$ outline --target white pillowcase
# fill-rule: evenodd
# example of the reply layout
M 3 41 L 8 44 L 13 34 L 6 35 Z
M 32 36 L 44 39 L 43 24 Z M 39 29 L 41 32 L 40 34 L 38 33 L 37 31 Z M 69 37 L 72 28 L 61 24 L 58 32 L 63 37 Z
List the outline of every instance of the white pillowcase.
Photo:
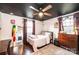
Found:
M 46 32 L 45 31 L 45 35 L 50 35 L 50 33 Z

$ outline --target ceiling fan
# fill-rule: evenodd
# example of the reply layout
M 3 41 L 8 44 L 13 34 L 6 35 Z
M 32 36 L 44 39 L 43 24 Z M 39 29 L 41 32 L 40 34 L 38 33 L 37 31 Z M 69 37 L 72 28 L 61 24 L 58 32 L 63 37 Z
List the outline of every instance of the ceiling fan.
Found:
M 53 7 L 51 6 L 53 5 L 49 5 L 43 9 L 41 7 L 39 10 L 35 8 L 32 6 L 30 6 L 31 9 L 37 12 L 33 14 L 34 16 L 37 15 L 41 18 L 45 15 L 48 16 L 52 16 L 52 14 L 45 12 Z

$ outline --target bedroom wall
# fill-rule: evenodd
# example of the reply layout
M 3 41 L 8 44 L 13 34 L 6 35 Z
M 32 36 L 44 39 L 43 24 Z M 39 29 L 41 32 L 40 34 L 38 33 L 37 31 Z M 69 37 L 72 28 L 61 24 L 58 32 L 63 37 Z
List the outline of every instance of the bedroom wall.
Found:
M 58 36 L 58 28 L 55 28 L 55 23 L 58 22 L 57 18 L 51 18 L 53 19 L 49 19 L 45 21 L 43 21 L 43 31 L 48 31 L 53 32 L 54 36 L 54 38 L 57 38 Z
M 77 12 L 70 13 L 62 16 L 59 16 L 55 18 L 49 19 L 45 21 L 43 21 L 43 31 L 50 31 L 54 33 L 54 39 L 56 37 L 57 39 L 58 35 L 59 30 L 58 29 L 60 28 L 55 28 L 54 25 L 55 22 L 58 22 L 57 18 L 62 17 L 69 16 L 70 15 L 74 15 L 75 13 L 79 13 L 79 11 L 75 11 Z M 71 18 L 73 18 L 72 16 Z
M 42 21 L 35 20 L 35 34 L 40 34 L 42 30 L 43 25 Z
M 11 20 L 14 19 L 16 20 L 16 25 L 19 26 L 23 27 L 23 23 L 21 22 L 23 22 L 23 18 L 21 17 L 8 14 L 4 13 L 0 13 L 1 19 L 0 18 L 1 22 L 1 25 L 2 29 L 0 30 L 1 34 L 0 36 L 1 36 L 0 40 L 11 39 L 12 37 L 11 38 L 12 34 L 12 27 Z

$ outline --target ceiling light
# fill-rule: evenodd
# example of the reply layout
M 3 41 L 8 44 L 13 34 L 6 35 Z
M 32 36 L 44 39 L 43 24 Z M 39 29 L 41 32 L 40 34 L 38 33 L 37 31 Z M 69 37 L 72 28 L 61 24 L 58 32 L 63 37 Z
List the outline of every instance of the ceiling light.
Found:
M 39 17 L 43 17 L 43 12 L 40 12 L 38 13 Z

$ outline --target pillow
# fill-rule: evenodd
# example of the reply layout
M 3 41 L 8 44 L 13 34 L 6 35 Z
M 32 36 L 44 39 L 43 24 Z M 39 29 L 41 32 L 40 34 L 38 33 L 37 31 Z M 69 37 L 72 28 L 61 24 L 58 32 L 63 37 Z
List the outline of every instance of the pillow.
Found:
M 45 32 L 45 35 L 50 35 L 50 33 L 49 32 Z
M 30 35 L 29 37 L 33 39 L 35 39 L 35 35 Z

